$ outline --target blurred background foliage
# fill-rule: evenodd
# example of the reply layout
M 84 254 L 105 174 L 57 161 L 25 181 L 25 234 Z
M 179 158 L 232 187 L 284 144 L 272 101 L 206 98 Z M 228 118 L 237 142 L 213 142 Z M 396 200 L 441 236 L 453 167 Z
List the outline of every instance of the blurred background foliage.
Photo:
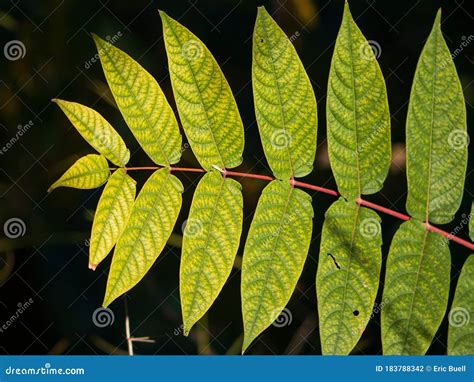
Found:
M 0 5 L 0 41 L 2 49 L 10 40 L 20 40 L 25 46 L 25 57 L 12 61 L 0 54 L 0 147 L 10 143 L 20 127 L 30 126 L 25 133 L 0 155 L 0 224 L 12 218 L 21 219 L 25 225 L 23 235 L 13 240 L 2 235 L 0 242 L 0 324 L 4 324 L 29 298 L 33 301 L 0 336 L 0 354 L 122 354 L 126 352 L 124 300 L 119 300 L 111 306 L 115 319 L 111 326 L 100 328 L 94 325 L 92 315 L 102 302 L 110 258 L 94 272 L 88 271 L 88 240 L 93 215 L 101 190 L 86 191 L 62 189 L 46 194 L 47 187 L 75 160 L 92 151 L 50 99 L 56 97 L 77 101 L 95 108 L 105 116 L 124 138 L 133 154 L 129 165 L 138 166 L 151 164 L 128 130 L 110 95 L 99 62 L 92 62 L 96 53 L 90 32 L 116 41 L 116 45 L 136 59 L 158 80 L 174 109 L 158 9 L 162 9 L 191 29 L 213 52 L 233 90 L 246 128 L 246 143 L 243 163 L 237 170 L 267 174 L 271 173 L 264 158 L 255 121 L 251 85 L 251 36 L 258 5 L 264 5 L 291 38 L 310 76 L 318 102 L 319 114 L 318 148 L 314 172 L 305 178 L 306 182 L 336 188 L 330 169 L 326 149 L 325 101 L 327 81 L 334 43 L 343 12 L 343 0 L 223 0 L 123 1 L 1 0 Z M 379 61 L 387 83 L 392 121 L 393 164 L 383 190 L 368 199 L 400 211 L 405 211 L 406 188 L 404 138 L 405 121 L 411 83 L 419 54 L 432 26 L 437 8 L 443 7 L 443 31 L 452 53 L 471 37 L 473 18 L 463 1 L 402 0 L 398 1 L 352 0 L 350 4 L 353 15 L 367 39 L 376 41 L 381 47 Z M 181 234 L 198 175 L 178 174 L 185 187 L 183 208 L 170 243 L 143 281 L 127 295 L 132 335 L 138 337 L 149 336 L 155 343 L 135 343 L 135 352 L 141 354 L 238 354 L 242 337 L 239 259 L 228 283 L 207 316 L 193 329 L 189 338 L 182 337 L 178 285 Z M 320 354 L 316 300 L 314 282 L 324 212 L 334 200 L 330 195 L 314 194 L 315 219 L 313 240 L 303 274 L 288 306 L 292 315 L 291 324 L 281 328 L 271 326 L 249 350 L 254 354 Z M 454 59 L 465 92 L 469 125 L 473 119 L 474 44 L 464 48 Z M 353 354 L 376 354 L 381 352 L 379 310 L 375 308 L 373 318 Z M 243 179 L 245 207 L 243 243 L 264 182 Z M 451 231 L 469 211 L 474 191 L 473 163 L 471 154 L 462 206 L 455 221 L 444 228 Z M 383 215 L 384 259 L 399 221 Z M 468 253 L 464 247 L 451 244 L 454 284 L 460 268 Z M 445 321 L 428 353 L 445 354 L 447 325 Z M 198 166 L 191 150 L 186 149 L 181 162 L 182 166 Z M 149 173 L 133 173 L 141 186 Z M 466 228 L 462 227 L 459 236 L 467 238 Z

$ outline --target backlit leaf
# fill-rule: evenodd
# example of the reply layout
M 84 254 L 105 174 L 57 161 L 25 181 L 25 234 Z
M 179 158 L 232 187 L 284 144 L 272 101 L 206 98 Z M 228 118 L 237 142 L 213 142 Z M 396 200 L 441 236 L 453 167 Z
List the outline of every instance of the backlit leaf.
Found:
M 303 268 L 311 241 L 313 212 L 311 197 L 304 191 L 290 187 L 289 182 L 274 180 L 267 185 L 260 198 L 248 235 L 243 256 L 241 289 L 244 330 L 243 353 L 253 340 L 277 318 L 288 302 L 295 288 Z
M 448 346 L 447 353 L 450 355 L 474 355 L 474 255 L 470 255 L 466 261 L 459 277 L 454 298 L 451 309 L 448 316 L 449 327 L 448 332 Z
M 253 37 L 252 81 L 256 116 L 265 154 L 272 171 L 277 178 L 286 179 L 305 176 L 312 171 L 316 148 L 317 122 L 317 109 L 315 96 L 310 81 L 293 45 L 286 35 L 263 7 L 259 7 Z
M 174 113 L 156 80 L 138 63 L 127 54 L 109 43 L 93 35 L 98 50 L 104 73 L 118 107 L 131 131 L 147 155 L 157 164 L 165 166 L 179 162 L 181 155 L 181 145 L 182 139 Z
M 153 173 L 144 185 L 133 206 L 128 223 L 116 245 L 108 278 L 106 292 L 103 305 L 107 306 L 114 300 L 137 284 L 146 274 L 160 254 L 171 234 L 181 207 L 183 187 L 179 179 L 169 173 L 168 169 L 164 168 Z
M 204 314 L 210 307 L 222 289 L 231 272 L 240 241 L 240 237 L 242 229 L 242 209 L 243 203 L 240 183 L 228 177 L 224 179 L 219 172 L 214 171 L 204 175 L 196 189 L 184 232 L 180 272 L 180 290 L 184 327 L 184 335 L 188 334 L 191 328 Z
M 384 304 L 381 315 L 383 351 L 385 355 L 422 355 L 426 353 L 441 323 L 446 311 L 449 291 L 451 262 L 449 249 L 441 235 L 426 230 L 423 224 L 415 220 L 411 220 L 402 224 L 394 236 L 387 260 L 387 267 L 383 295 Z
M 195 35 L 182 25 L 160 10 L 160 14 L 163 24 L 163 32 L 169 64 L 170 77 L 180 118 L 187 137 L 193 151 L 202 167 L 207 170 L 212 169 L 212 164 L 221 168 L 232 168 L 238 166 L 242 161 L 242 154 L 244 143 L 244 133 L 241 118 L 234 98 L 230 88 L 219 66 L 209 50 Z
M 78 103 L 66 101 L 58 99 L 54 99 L 51 101 L 56 102 L 77 130 L 88 143 L 96 150 L 103 155 L 113 163 L 118 166 L 125 166 L 130 158 L 130 153 L 121 137 L 114 129 L 99 113 L 92 109 Z
M 49 193 L 56 188 L 61 187 L 68 187 L 80 189 L 91 189 L 99 187 L 106 182 L 110 175 L 109 165 L 105 157 L 101 155 L 91 154 L 83 157 L 76 161 L 48 190 Z
M 112 175 L 104 189 L 98 204 L 94 218 L 90 242 L 89 263 L 89 268 L 94 270 L 97 266 L 109 253 L 112 249 L 126 225 L 135 199 L 136 189 L 136 183 L 131 177 L 127 175 L 124 169 L 117 169 Z
M 467 132 L 466 112 L 462 88 L 449 50 L 443 37 L 440 24 L 441 14 L 439 10 L 432 30 L 420 56 L 412 86 L 407 118 L 406 131 L 408 194 L 406 208 L 409 213 L 420 220 L 441 224 L 450 223 L 460 205 L 463 192 L 467 161 L 467 150 L 469 139 Z
M 380 46 L 375 41 L 367 41 L 355 23 L 351 15 L 348 3 L 346 2 L 341 26 L 337 38 L 329 75 L 327 96 L 328 150 L 331 165 L 339 192 L 346 198 L 351 199 L 361 194 L 373 194 L 381 189 L 389 169 L 391 157 L 390 128 L 390 117 L 385 84 L 383 76 L 372 48 L 376 49 L 376 55 L 380 54 Z
M 374 211 L 359 206 L 352 201 L 348 202 L 341 198 L 327 210 L 323 225 L 316 283 L 318 302 L 319 322 L 322 350 L 322 354 L 349 354 L 355 346 L 363 333 L 372 314 L 379 283 L 381 265 L 382 261 L 381 248 L 382 240 L 381 233 L 380 218 Z

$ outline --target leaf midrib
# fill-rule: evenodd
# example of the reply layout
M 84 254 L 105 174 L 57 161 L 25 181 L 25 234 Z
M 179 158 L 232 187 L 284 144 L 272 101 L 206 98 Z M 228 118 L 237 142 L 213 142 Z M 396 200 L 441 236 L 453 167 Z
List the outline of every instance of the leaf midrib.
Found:
M 125 191 L 125 188 L 122 188 L 123 184 L 127 182 L 127 174 L 123 174 L 119 184 L 113 185 L 115 189 L 118 189 L 118 192 L 113 193 L 112 203 L 110 205 L 107 209 L 105 216 L 107 217 L 102 225 L 102 226 L 97 235 L 98 235 L 99 239 L 96 246 L 96 250 L 94 255 L 97 256 L 97 254 L 102 242 L 105 240 L 105 231 L 106 224 L 109 220 L 109 218 L 112 214 L 113 207 L 117 201 L 120 195 L 120 191 Z M 118 241 L 125 228 L 124 226 L 117 238 L 116 243 Z M 127 186 L 126 191 L 128 194 L 129 189 Z M 127 195 L 124 193 L 125 197 Z
M 344 323 L 344 309 L 347 304 L 345 303 L 350 270 L 350 268 L 352 263 L 353 255 L 352 253 L 355 240 L 355 236 L 359 215 L 361 209 L 360 205 L 356 204 L 356 211 L 353 224 L 349 252 L 349 258 L 347 267 L 346 276 L 344 283 L 343 297 L 340 304 L 341 308 L 340 310 L 341 314 L 341 318 L 340 323 Z M 341 338 L 341 332 L 340 329 L 337 333 L 334 349 L 338 349 L 338 345 Z
M 287 129 L 285 120 L 284 111 L 284 106 L 281 94 L 280 86 L 279 84 L 275 66 L 274 59 L 272 52 L 267 43 L 269 40 L 269 35 L 267 30 L 266 21 L 262 18 L 262 30 L 265 37 L 265 45 L 269 54 L 271 63 L 272 71 L 272 77 L 274 81 L 276 87 L 276 91 L 278 98 L 278 102 L 280 106 L 279 110 L 280 112 L 280 116 L 282 124 L 282 128 L 285 132 L 285 136 L 290 136 Z M 294 177 L 294 172 L 290 149 L 288 144 L 284 146 L 287 153 L 289 165 L 290 169 L 291 177 Z M 288 41 L 284 40 L 286 42 Z
M 353 45 L 352 34 L 352 28 L 351 19 L 348 19 L 348 36 L 350 57 L 351 75 L 352 84 L 353 106 L 353 114 L 355 129 L 354 127 L 355 149 L 356 165 L 357 179 L 358 197 L 360 197 L 361 193 L 360 166 L 359 159 L 359 153 L 358 130 L 357 106 L 356 93 L 356 89 L 354 67 L 354 62 L 352 46 Z
M 117 67 L 113 59 L 109 53 L 109 49 L 104 49 L 104 55 L 107 56 L 108 60 L 111 64 L 115 73 L 117 73 L 122 81 L 122 85 L 126 87 L 142 117 L 146 122 L 147 120 L 147 125 L 155 128 L 157 124 L 152 124 L 150 120 L 143 109 L 134 92 L 121 72 Z M 157 147 L 161 155 L 164 159 L 166 167 L 170 167 L 170 162 L 166 154 L 160 144 L 154 144 L 153 147 Z M 166 129 L 161 129 L 156 140 L 160 141 L 163 134 Z M 114 97 L 119 98 L 113 91 L 112 93 Z M 153 84 L 149 84 L 151 90 Z M 131 129 L 133 134 L 135 135 L 135 132 Z M 139 73 L 137 77 L 141 74 Z M 166 105 L 163 106 L 166 107 Z
M 203 273 L 202 267 L 205 261 L 210 255 L 207 250 L 207 247 L 209 243 L 211 230 L 218 209 L 219 203 L 222 193 L 224 186 L 225 179 L 221 177 L 221 182 L 218 194 L 217 195 L 216 202 L 212 211 L 211 217 L 205 243 L 203 247 L 207 256 L 201 256 L 198 268 L 198 274 L 196 282 L 196 286 L 195 286 L 191 303 L 189 309 L 189 316 L 191 316 L 196 300 L 197 292 L 201 277 Z
M 410 327 L 411 320 L 413 313 L 413 308 L 418 286 L 419 279 L 421 267 L 425 256 L 425 252 L 429 231 L 424 229 L 424 235 L 423 240 L 420 257 L 418 264 L 416 275 L 415 285 L 413 289 L 413 293 L 412 298 L 410 304 L 409 315 L 408 313 L 407 323 L 404 335 L 403 343 L 401 351 L 401 354 L 403 354 L 405 350 L 407 340 Z
M 191 66 L 186 58 L 184 58 L 187 67 L 192 77 L 193 82 L 198 94 L 200 102 L 201 107 L 204 113 L 206 120 L 206 126 L 210 133 L 212 140 L 213 144 L 215 147 L 218 154 L 219 159 L 221 163 L 221 168 L 224 169 L 226 167 L 220 151 L 213 131 L 211 127 L 211 124 L 207 109 L 204 104 L 204 99 L 203 101 L 202 95 L 197 82 L 195 74 Z M 179 45 L 182 51 L 183 45 L 173 27 L 166 18 L 165 19 L 170 31 L 171 31 Z M 205 47 L 204 50 L 205 55 Z
M 118 281 L 122 279 L 123 273 L 126 267 L 125 265 L 128 264 L 131 257 L 135 251 L 135 248 L 139 240 L 140 234 L 133 241 L 132 249 L 128 250 L 128 254 L 124 263 L 124 265 L 120 271 L 119 275 L 115 279 L 115 281 L 108 295 L 112 295 L 112 292 L 115 291 Z M 151 207 L 147 213 L 146 218 L 141 221 L 140 226 L 144 225 L 148 222 L 151 215 L 156 208 L 157 201 L 160 200 L 162 194 L 168 179 L 169 173 L 162 181 L 157 195 L 154 200 L 155 202 L 151 204 L 150 203 Z M 124 234 L 129 226 L 127 225 L 122 233 L 122 237 L 124 237 L 123 233 Z M 133 209 L 136 204 L 136 200 L 132 209 L 133 214 Z M 118 246 L 118 242 L 116 249 L 121 248 Z M 129 223 L 131 220 L 129 218 Z M 115 258 L 115 252 L 114 255 Z
M 283 230 L 282 228 L 286 220 L 285 217 L 287 213 L 290 203 L 292 194 L 295 188 L 290 187 L 290 191 L 288 195 L 284 210 L 281 216 L 280 222 L 278 228 L 278 233 L 274 241 L 271 252 L 269 264 L 266 272 L 264 286 L 263 291 L 260 295 L 258 301 L 258 305 L 256 310 L 256 314 L 254 314 L 254 318 L 252 321 L 251 328 L 246 333 L 253 333 L 257 319 L 259 315 L 260 310 L 262 306 L 263 296 L 267 287 L 270 274 L 270 269 L 272 268 L 273 262 L 275 258 L 275 249 L 280 238 L 281 233 Z
M 432 154 L 433 138 L 434 118 L 436 102 L 435 93 L 435 88 L 437 72 L 437 65 L 433 62 L 434 68 L 432 79 L 432 91 L 431 108 L 432 106 L 431 115 L 430 127 L 429 146 L 428 156 L 429 156 L 428 162 L 427 193 L 425 211 L 425 222 L 429 222 L 430 202 L 431 187 L 432 173 Z M 434 36 L 434 54 L 433 56 L 435 61 L 436 61 L 438 46 L 438 35 L 437 30 Z

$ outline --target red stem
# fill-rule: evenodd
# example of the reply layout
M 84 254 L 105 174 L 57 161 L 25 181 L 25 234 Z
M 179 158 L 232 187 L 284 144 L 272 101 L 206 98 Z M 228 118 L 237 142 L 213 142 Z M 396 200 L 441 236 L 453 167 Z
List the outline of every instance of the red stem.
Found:
M 356 203 L 395 217 L 404 221 L 408 221 L 411 217 L 409 216 L 398 212 L 362 199 L 360 197 L 355 199 Z M 444 237 L 472 250 L 474 250 L 474 244 L 460 238 L 459 238 L 452 234 L 433 226 L 428 223 L 424 223 L 426 230 L 437 233 Z M 338 197 L 339 193 L 333 190 L 298 181 L 292 180 L 292 185 L 304 188 Z M 273 180 L 274 178 L 270 176 L 248 173 L 235 172 L 235 171 L 222 170 L 223 173 L 228 176 L 233 176 L 243 178 L 251 178 L 269 181 Z M 170 172 L 178 171 L 181 172 L 205 173 L 205 169 L 195 168 L 171 167 Z M 141 170 L 156 170 L 161 167 L 126 167 L 126 171 Z

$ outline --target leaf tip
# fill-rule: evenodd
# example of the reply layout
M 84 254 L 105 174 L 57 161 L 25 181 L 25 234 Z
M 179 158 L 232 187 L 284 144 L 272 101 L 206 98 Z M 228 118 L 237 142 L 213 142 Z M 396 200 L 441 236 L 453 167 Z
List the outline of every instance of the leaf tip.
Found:
M 97 267 L 98 264 L 93 264 L 90 262 L 89 261 L 88 267 L 90 270 L 95 271 Z
M 435 25 L 440 26 L 441 24 L 442 9 L 440 8 L 439 8 L 436 15 L 435 20 Z

